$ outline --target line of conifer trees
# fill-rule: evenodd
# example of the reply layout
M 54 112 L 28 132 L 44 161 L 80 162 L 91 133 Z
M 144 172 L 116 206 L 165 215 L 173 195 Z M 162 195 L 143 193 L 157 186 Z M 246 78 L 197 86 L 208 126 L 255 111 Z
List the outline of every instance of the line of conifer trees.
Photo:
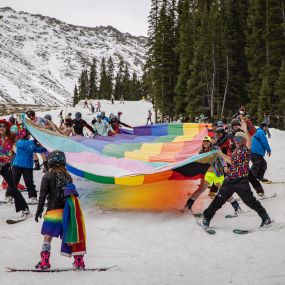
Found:
M 285 125 L 285 0 L 151 0 L 151 10 L 149 16 L 149 24 L 147 54 L 144 78 L 144 87 L 153 99 L 157 110 L 164 116 L 172 117 L 181 114 L 192 119 L 202 113 L 213 119 L 219 119 L 223 117 L 229 117 L 238 110 L 241 105 L 246 105 L 250 114 L 257 122 L 262 120 L 264 112 L 268 112 L 271 116 L 272 122 L 276 126 Z
M 140 100 L 145 94 L 142 82 L 135 71 L 131 75 L 127 63 L 121 58 L 118 64 L 117 71 L 115 73 L 115 66 L 111 56 L 107 60 L 104 56 L 100 61 L 100 66 L 98 66 L 98 62 L 96 58 L 93 58 L 93 60 L 88 71 L 85 67 L 82 71 L 74 90 L 73 103 L 74 107 L 80 100 L 89 99 L 110 99 L 112 95 L 118 100 L 122 97 L 126 100 Z

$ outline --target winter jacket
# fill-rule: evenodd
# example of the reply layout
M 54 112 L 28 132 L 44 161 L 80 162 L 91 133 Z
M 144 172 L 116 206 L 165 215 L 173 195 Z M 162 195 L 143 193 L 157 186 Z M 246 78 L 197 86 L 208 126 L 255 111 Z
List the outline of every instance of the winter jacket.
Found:
M 107 136 L 109 135 L 109 131 L 110 131 L 114 132 L 113 131 L 112 127 L 104 120 L 99 121 L 101 122 L 97 121 L 94 125 L 94 132 L 101 136 Z
M 5 138 L 1 137 L 0 138 L 0 165 L 2 165 L 10 162 L 12 157 L 14 141 L 14 139 L 15 138 L 6 136 Z
M 48 171 L 43 177 L 41 183 L 39 199 L 37 212 L 42 212 L 44 208 L 45 199 L 47 198 L 48 202 L 47 206 L 47 210 L 63 209 L 65 204 L 64 189 L 64 188 L 68 183 L 72 183 L 72 180 L 71 176 L 67 173 L 55 173 Z
M 36 153 L 42 153 L 48 151 L 44 148 L 40 147 L 39 148 L 33 140 L 21 139 L 16 143 L 16 155 L 13 161 L 13 166 L 32 169 L 33 167 L 33 154 Z
M 92 126 L 89 125 L 86 121 L 82 119 L 78 120 L 74 119 L 73 121 L 72 119 L 73 128 L 76 135 L 80 135 L 83 136 L 83 128 L 86 127 L 88 129 L 93 133 L 94 133 Z
M 252 153 L 257 154 L 264 157 L 266 152 L 271 153 L 271 149 L 268 142 L 266 135 L 266 133 L 260 127 L 252 138 L 252 142 L 251 151 Z

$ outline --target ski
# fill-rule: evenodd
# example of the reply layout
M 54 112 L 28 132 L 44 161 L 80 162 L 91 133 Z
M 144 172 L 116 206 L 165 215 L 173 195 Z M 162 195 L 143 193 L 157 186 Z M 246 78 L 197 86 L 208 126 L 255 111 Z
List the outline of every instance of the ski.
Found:
M 82 270 L 78 270 L 71 268 L 57 268 L 46 270 L 28 269 L 22 269 L 16 268 L 6 267 L 6 271 L 9 272 L 28 272 L 47 273 L 54 273 L 58 272 L 75 271 L 93 271 L 102 272 L 107 271 L 116 267 L 117 267 L 117 265 L 113 265 L 115 266 L 105 267 L 91 268 L 87 268 Z
M 224 216 L 226 217 L 224 218 L 228 219 L 235 218 L 239 216 L 240 215 L 236 215 L 232 214 L 234 215 L 229 214 Z
M 285 184 L 285 181 L 272 181 L 264 182 L 260 181 L 264 184 Z
M 258 199 L 260 201 L 274 198 L 277 196 L 277 193 L 273 193 L 275 194 L 272 194 L 268 196 L 264 196 L 259 198 L 258 196 Z
M 260 227 L 246 230 L 240 229 L 235 229 L 234 228 L 233 233 L 238 234 L 247 234 L 259 231 L 265 230 L 271 228 L 274 223 L 274 220 L 272 220 L 271 224 L 267 227 Z
M 10 204 L 10 205 L 14 204 L 14 200 L 13 202 L 9 202 L 4 200 L 0 200 L 0 204 Z M 25 202 L 28 204 L 26 205 L 34 206 L 32 205 L 37 205 L 38 203 Z
M 260 196 L 256 197 L 258 201 L 259 200 L 260 201 L 270 199 L 277 197 L 277 193 L 273 193 L 273 194 L 266 196 L 262 196 L 264 197 Z M 238 198 L 237 200 L 238 202 L 243 200 L 240 199 L 242 198 Z
M 208 227 L 205 227 L 200 221 L 196 220 L 196 223 L 207 233 L 211 235 L 217 234 L 216 233 L 216 231 Z
M 22 222 L 32 217 L 33 215 L 30 214 L 28 217 L 16 219 L 10 219 L 6 220 L 6 223 L 9 224 L 14 224 Z

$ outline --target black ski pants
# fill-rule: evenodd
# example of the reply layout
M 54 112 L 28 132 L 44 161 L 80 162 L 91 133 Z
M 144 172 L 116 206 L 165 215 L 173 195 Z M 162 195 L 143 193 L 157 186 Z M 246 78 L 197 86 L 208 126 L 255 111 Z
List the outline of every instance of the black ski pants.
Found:
M 251 169 L 249 169 L 248 178 L 250 183 L 255 190 L 257 194 L 261 194 L 260 193 L 264 194 L 264 190 L 261 184 L 257 178 L 255 177 Z
M 18 212 L 22 210 L 28 209 L 28 206 L 24 198 L 20 192 L 17 188 L 15 183 L 12 171 L 11 166 L 10 164 L 6 164 L 2 166 L 0 170 L 0 173 L 8 184 L 8 188 L 6 192 L 6 196 L 10 196 L 14 198 L 15 204 L 16 212 Z
M 254 196 L 250 188 L 249 182 L 247 177 L 243 177 L 235 180 L 225 180 L 222 186 L 217 195 L 206 210 L 204 212 L 204 216 L 207 220 L 211 220 L 215 214 L 227 201 L 235 192 L 247 206 L 257 212 L 259 216 L 263 219 L 269 217 L 266 211 L 258 200 Z
M 253 153 L 251 155 L 252 165 L 251 170 L 253 174 L 256 178 L 260 180 L 264 178 L 264 175 L 267 169 L 267 163 L 263 156 Z
M 33 176 L 33 169 L 25 168 L 14 166 L 13 165 L 12 170 L 13 174 L 15 183 L 17 186 L 20 181 L 22 174 L 27 189 L 29 198 L 33 197 L 37 197 L 36 187 L 35 186 Z

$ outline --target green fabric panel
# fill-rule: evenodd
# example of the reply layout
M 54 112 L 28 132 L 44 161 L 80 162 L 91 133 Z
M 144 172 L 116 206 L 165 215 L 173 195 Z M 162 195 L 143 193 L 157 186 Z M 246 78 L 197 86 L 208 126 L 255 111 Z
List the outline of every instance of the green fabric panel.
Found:
M 183 129 L 183 124 L 169 124 L 168 127 L 168 135 L 180 136 L 184 134 Z
M 125 156 L 125 152 L 127 151 L 131 151 L 140 149 L 142 145 L 142 143 L 124 143 L 120 145 L 116 144 L 114 144 L 106 145 L 103 150 L 103 154 L 107 156 L 115 157 L 120 158 L 124 158 Z
M 92 181 L 99 183 L 108 184 L 115 184 L 115 180 L 114 177 L 100 176 L 93 174 L 85 172 L 84 178 L 85 178 Z

